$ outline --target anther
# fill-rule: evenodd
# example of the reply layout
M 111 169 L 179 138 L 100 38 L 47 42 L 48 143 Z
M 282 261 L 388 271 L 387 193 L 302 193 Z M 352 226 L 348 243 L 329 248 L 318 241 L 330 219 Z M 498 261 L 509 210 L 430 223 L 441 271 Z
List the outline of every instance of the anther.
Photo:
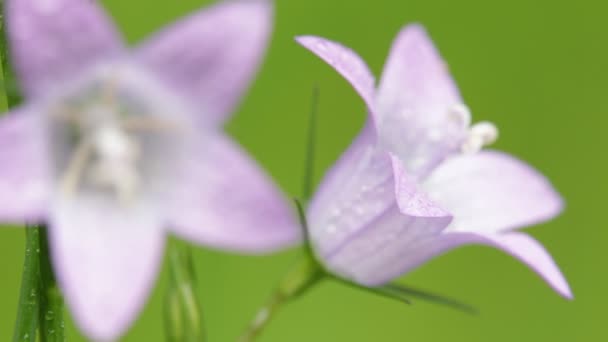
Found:
M 465 140 L 461 147 L 462 153 L 475 153 L 479 151 L 484 147 L 489 145 L 495 142 L 498 138 L 499 133 L 497 127 L 493 123 L 484 121 L 474 124 L 469 130 L 468 135 Z
M 471 113 L 469 109 L 465 104 L 460 103 L 454 105 L 449 108 L 448 115 L 449 119 L 457 123 L 463 128 L 468 128 L 471 123 Z

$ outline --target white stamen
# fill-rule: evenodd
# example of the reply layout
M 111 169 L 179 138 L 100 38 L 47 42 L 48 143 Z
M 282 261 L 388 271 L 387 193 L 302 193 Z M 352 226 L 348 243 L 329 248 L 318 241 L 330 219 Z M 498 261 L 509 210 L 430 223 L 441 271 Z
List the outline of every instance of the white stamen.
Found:
M 70 158 L 68 166 L 61 180 L 60 187 L 62 192 L 63 192 L 69 196 L 73 195 L 76 191 L 81 180 L 83 172 L 84 172 L 88 161 L 93 151 L 93 143 L 89 140 L 84 140 L 78 145 Z
M 498 129 L 493 123 L 484 121 L 474 124 L 471 128 L 471 134 L 474 135 L 480 136 L 483 142 L 483 145 L 486 146 L 494 143 L 498 139 L 499 133 Z
M 484 122 L 475 123 L 469 130 L 468 136 L 462 145 L 461 149 L 463 153 L 475 153 L 481 150 L 485 146 L 487 146 L 493 143 L 497 140 L 499 134 L 498 130 L 496 126 L 490 122 Z
M 127 63 L 101 65 L 58 92 L 59 101 L 53 104 L 50 128 L 55 131 L 50 136 L 57 159 L 56 169 L 60 191 L 67 196 L 83 193 L 114 197 L 117 202 L 128 205 L 146 195 L 147 185 L 158 186 L 157 177 L 164 177 L 175 167 L 172 162 L 163 163 L 166 158 L 177 161 L 182 158 L 180 153 L 173 153 L 182 147 L 181 143 L 185 141 L 184 132 L 189 130 L 191 109 L 168 89 L 149 78 L 146 72 Z M 159 153 L 170 154 L 162 157 Z M 168 116 L 167 112 L 176 112 Z
M 139 173 L 137 169 L 137 165 L 141 152 L 137 141 L 132 137 L 127 134 L 119 127 L 112 125 L 108 125 L 99 129 L 95 134 L 95 138 L 94 142 L 98 160 L 93 166 L 91 177 L 94 182 L 101 186 L 109 186 L 116 192 L 121 201 L 126 201 L 131 200 L 140 185 Z
M 121 128 L 114 125 L 106 125 L 100 128 L 95 133 L 94 142 L 96 151 L 101 159 L 119 160 L 132 161 L 137 158 L 138 151 L 134 139 L 127 135 Z
M 464 104 L 461 103 L 453 105 L 449 110 L 448 113 L 448 118 L 459 124 L 462 128 L 466 128 L 470 126 L 472 117 L 469 108 Z

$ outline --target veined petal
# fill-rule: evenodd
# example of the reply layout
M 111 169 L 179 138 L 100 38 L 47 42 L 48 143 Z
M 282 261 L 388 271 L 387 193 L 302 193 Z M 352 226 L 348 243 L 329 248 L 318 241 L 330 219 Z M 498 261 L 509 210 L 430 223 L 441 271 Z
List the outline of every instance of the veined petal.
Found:
M 375 92 L 375 79 L 365 62 L 352 50 L 340 44 L 320 37 L 310 36 L 301 36 L 296 38 L 297 42 L 315 54 L 331 66 L 346 79 L 363 99 L 371 113 L 374 114 L 373 100 Z
M 393 169 L 395 180 L 395 192 L 398 206 L 402 213 L 412 216 L 433 217 L 445 217 L 452 216 L 436 203 L 432 201 L 426 193 L 420 190 L 418 185 L 414 180 L 407 172 L 403 166 L 402 162 L 398 157 L 391 155 Z
M 387 263 L 382 267 L 368 268 L 369 272 L 364 277 L 371 279 L 384 279 L 389 282 L 389 277 L 382 277 L 385 273 L 404 274 L 435 257 L 461 246 L 473 244 L 482 244 L 500 249 L 515 257 L 526 264 L 543 278 L 556 292 L 567 298 L 573 298 L 567 282 L 558 267 L 545 249 L 535 240 L 526 234 L 516 233 L 493 234 L 489 233 L 472 233 L 448 232 L 435 237 L 416 241 L 409 246 L 398 251 L 393 251 L 393 254 L 387 257 Z
M 50 192 L 50 184 L 47 170 L 48 164 L 45 146 L 46 142 L 41 117 L 34 108 L 25 107 L 16 110 L 0 118 L 0 219 L 4 222 L 22 223 L 27 222 L 38 222 L 45 218 L 47 211 L 48 200 Z
M 266 252 L 291 246 L 299 241 L 300 231 L 294 210 L 275 185 L 248 155 L 227 137 L 217 136 L 206 141 L 207 146 L 200 149 L 198 154 L 193 154 L 179 178 L 179 184 L 175 185 L 177 189 L 170 204 L 170 220 L 173 230 L 182 237 L 213 247 L 245 252 Z
M 547 179 L 532 167 L 513 157 L 497 151 L 484 151 L 471 155 L 460 155 L 448 159 L 437 168 L 423 184 L 430 197 L 454 215 L 454 220 L 448 228 L 449 231 L 484 232 L 489 233 L 515 229 L 542 222 L 552 218 L 559 214 L 563 206 L 562 200 Z
M 142 308 L 154 283 L 163 253 L 164 235 L 158 215 L 159 210 L 152 205 L 141 203 L 134 203 L 129 207 L 119 206 L 115 202 L 89 196 L 81 196 L 71 200 L 55 199 L 50 225 L 50 236 L 52 259 L 55 271 L 64 294 L 78 324 L 91 339 L 107 341 L 117 339 L 129 326 Z
M 571 299 L 573 296 L 567 281 L 551 256 L 540 243 L 528 235 L 520 233 L 509 233 L 505 234 L 489 234 L 479 235 L 484 238 L 480 243 L 486 244 L 501 249 L 524 263 L 537 273 L 557 292 L 566 298 Z
M 356 174 L 352 171 L 357 168 L 357 164 L 361 162 L 365 155 L 372 152 L 372 147 L 376 141 L 373 124 L 368 120 L 358 136 L 349 147 L 326 173 L 323 178 L 310 202 L 307 215 L 309 219 L 321 220 L 320 216 L 327 214 L 327 210 L 336 199 L 336 194 L 342 190 L 345 184 L 348 184 L 350 177 L 356 178 Z M 387 173 L 386 178 L 391 174 Z
M 397 248 L 401 244 L 420 235 L 437 235 L 449 222 L 450 218 L 448 214 L 433 206 L 431 201 L 422 201 L 424 196 L 414 186 L 405 190 L 406 185 L 402 175 L 396 177 L 393 161 L 390 155 L 377 148 L 369 141 L 374 139 L 368 124 L 355 142 L 327 175 L 311 204 L 308 214 L 310 235 L 317 254 L 334 272 L 351 277 L 356 277 L 360 263 L 351 261 L 361 258 L 371 262 L 382 248 Z M 401 199 L 396 200 L 396 193 L 401 195 Z
M 416 25 L 411 25 L 402 30 L 394 42 L 382 75 L 376 101 L 377 126 L 380 144 L 401 158 L 408 173 L 418 178 L 422 178 L 449 154 L 461 146 L 470 120 L 468 110 L 464 106 L 458 90 L 450 75 L 446 65 L 423 28 Z
M 143 63 L 159 74 L 160 78 L 175 86 L 194 103 L 201 105 L 201 112 L 207 116 L 200 119 L 206 122 L 221 123 L 227 119 L 252 79 L 257 70 L 266 47 L 271 32 L 272 18 L 272 5 L 267 1 L 261 0 L 226 1 L 201 11 L 166 30 L 161 32 L 145 43 L 136 52 Z
M 96 62 L 121 53 L 123 49 L 122 41 L 111 22 L 100 8 L 97 1 L 73 0 L 6 0 L 6 13 L 13 60 L 22 87 L 28 96 L 36 95 L 73 77 Z
M 354 142 L 327 173 L 319 186 L 310 204 L 307 214 L 310 237 L 317 252 L 320 256 L 328 255 L 350 237 L 387 210 L 395 204 L 395 196 L 393 178 L 393 173 L 389 156 L 375 147 L 375 138 L 373 125 L 369 119 L 362 131 Z
M 420 241 L 431 240 L 437 238 L 449 223 L 451 218 L 449 215 L 443 216 L 414 216 L 403 214 L 396 204 L 356 233 L 339 247 L 323 258 L 324 263 L 328 269 L 337 274 L 365 286 L 373 286 L 385 283 L 401 275 L 412 261 L 406 257 L 400 257 L 404 252 L 408 251 Z

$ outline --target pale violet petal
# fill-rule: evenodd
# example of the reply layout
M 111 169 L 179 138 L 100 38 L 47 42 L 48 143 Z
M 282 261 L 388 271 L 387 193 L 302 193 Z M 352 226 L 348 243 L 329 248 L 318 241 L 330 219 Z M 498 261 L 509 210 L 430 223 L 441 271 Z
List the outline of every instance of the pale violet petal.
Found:
M 566 280 L 548 252 L 535 240 L 526 234 L 518 233 L 492 234 L 478 233 L 443 233 L 439 236 L 419 240 L 400 250 L 395 250 L 392 254 L 387 256 L 387 262 L 380 267 L 373 268 L 369 267 L 367 272 L 360 277 L 369 283 L 377 285 L 391 280 L 386 274 L 402 275 L 408 272 L 433 258 L 461 246 L 473 244 L 482 244 L 500 249 L 515 257 L 527 265 L 544 279 L 556 292 L 567 298 L 572 298 L 572 294 Z
M 373 116 L 374 109 L 373 104 L 373 100 L 375 92 L 375 78 L 364 61 L 352 50 L 340 44 L 320 37 L 310 36 L 301 36 L 296 38 L 297 42 L 315 54 L 331 66 L 349 82 L 362 98 Z
M 367 258 L 376 252 L 377 246 L 388 244 L 397 234 L 403 234 L 404 240 L 394 240 L 395 246 L 415 235 L 422 234 L 435 235 L 449 223 L 449 215 L 432 205 L 431 201 L 422 201 L 423 196 L 415 188 L 405 189 L 407 185 L 400 179 L 395 183 L 395 170 L 391 156 L 375 147 L 370 141 L 374 139 L 368 124 L 359 137 L 328 174 L 322 183 L 308 211 L 309 229 L 311 239 L 317 253 L 331 269 L 343 274 L 357 273 L 355 269 L 343 269 L 339 266 L 357 257 Z M 396 198 L 396 192 L 403 196 L 399 202 L 403 206 L 401 211 Z
M 339 247 L 323 258 L 324 265 L 333 272 L 345 278 L 366 286 L 373 286 L 385 283 L 401 275 L 403 271 L 411 262 L 408 258 L 397 257 L 417 244 L 418 241 L 437 238 L 449 223 L 451 218 L 449 215 L 443 216 L 414 216 L 403 214 L 396 204 L 367 224 L 368 225 L 352 236 Z
M 28 96 L 37 95 L 70 79 L 97 62 L 122 53 L 123 49 L 122 40 L 109 19 L 99 6 L 97 1 L 69 0 L 5 0 L 7 21 L 10 40 L 13 64 L 18 74 L 21 86 Z
M 201 119 L 212 123 L 221 123 L 227 119 L 250 83 L 258 68 L 266 48 L 272 27 L 272 4 L 267 0 L 238 0 L 236 1 L 225 1 L 202 10 L 154 36 L 142 45 L 136 52 L 140 60 L 163 79 L 196 104 L 200 105 Z
M 365 127 L 354 142 L 327 173 L 323 179 L 310 203 L 307 214 L 310 237 L 317 252 L 322 256 L 330 253 L 337 248 L 352 235 L 356 233 L 395 204 L 395 196 L 391 161 L 389 156 L 375 147 L 375 137 L 373 131 L 372 123 L 368 121 Z
M 541 244 L 530 236 L 520 233 L 509 233 L 505 234 L 482 234 L 483 240 L 479 242 L 485 244 L 501 249 L 524 263 L 543 278 L 555 291 L 564 297 L 569 299 L 573 298 L 572 293 L 567 281 L 551 256 Z
M 193 154 L 178 177 L 173 196 L 169 204 L 171 228 L 181 237 L 212 247 L 242 252 L 261 253 L 292 246 L 299 241 L 301 233 L 295 212 L 290 203 L 266 174 L 242 149 L 225 136 L 217 136 L 209 139 Z
M 395 192 L 397 203 L 401 212 L 407 215 L 419 217 L 446 217 L 451 215 L 436 203 L 424 192 L 420 188 L 413 178 L 407 172 L 403 166 L 402 161 L 396 156 L 391 154 L 392 163 L 395 181 Z
M 375 105 L 379 141 L 384 147 L 401 158 L 408 173 L 417 178 L 422 178 L 448 155 L 461 147 L 469 123 L 468 110 L 464 106 L 458 90 L 449 73 L 447 66 L 422 27 L 412 24 L 402 30 L 394 42 L 382 75 Z
M 0 220 L 4 222 L 20 223 L 29 222 L 39 222 L 47 216 L 47 208 L 51 187 L 48 175 L 48 155 L 45 148 L 46 141 L 42 127 L 43 123 L 39 114 L 35 108 L 24 107 L 0 117 Z
M 123 334 L 135 319 L 145 303 L 156 278 L 163 254 L 165 234 L 161 228 L 162 222 L 158 216 L 159 208 L 145 203 L 132 203 L 127 206 L 117 206 L 116 202 L 93 196 L 80 195 L 72 200 L 58 198 L 54 199 L 49 229 L 51 254 L 54 267 L 60 286 L 76 321 L 89 338 L 104 341 L 115 340 Z
M 495 151 L 483 151 L 475 154 L 451 157 L 439 166 L 422 185 L 432 199 L 454 215 L 454 220 L 447 229 L 451 231 L 484 232 L 496 232 L 520 228 L 548 220 L 559 214 L 563 206 L 562 200 L 550 183 L 544 176 L 527 164 L 507 154 Z

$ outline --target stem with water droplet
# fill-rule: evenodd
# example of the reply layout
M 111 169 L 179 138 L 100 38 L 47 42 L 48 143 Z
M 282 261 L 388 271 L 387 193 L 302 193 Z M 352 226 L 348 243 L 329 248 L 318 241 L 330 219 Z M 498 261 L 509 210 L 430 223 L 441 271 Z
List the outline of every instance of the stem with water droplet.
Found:
M 26 341 L 35 342 L 38 325 L 39 297 L 39 279 L 38 275 L 39 265 L 39 251 L 38 247 L 39 239 L 39 229 L 34 227 L 28 227 L 26 230 L 26 249 L 18 306 L 17 318 L 13 337 L 13 341 Z
M 61 342 L 65 340 L 64 335 L 63 300 L 55 279 L 50 262 L 49 255 L 47 231 L 46 227 L 41 227 L 40 232 L 39 244 L 40 248 L 38 253 L 39 259 L 40 277 L 39 286 L 40 284 L 39 317 L 40 342 Z

